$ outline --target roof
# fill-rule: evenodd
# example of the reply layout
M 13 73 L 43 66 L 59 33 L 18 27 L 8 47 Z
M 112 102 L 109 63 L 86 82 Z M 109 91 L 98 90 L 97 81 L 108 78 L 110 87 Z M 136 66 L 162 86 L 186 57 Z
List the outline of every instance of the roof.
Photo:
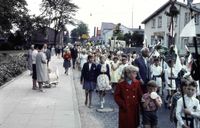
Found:
M 102 22 L 102 27 L 101 25 L 102 29 L 103 30 L 113 30 L 114 29 L 116 25 L 114 23 Z
M 158 9 L 152 14 L 143 21 L 142 20 L 142 24 L 145 24 L 154 17 L 158 15 L 158 14 L 164 10 L 171 4 L 169 0 L 168 2 L 167 2 L 162 6 Z M 177 1 L 176 4 L 177 4 L 186 8 L 187 8 L 187 5 L 183 3 Z

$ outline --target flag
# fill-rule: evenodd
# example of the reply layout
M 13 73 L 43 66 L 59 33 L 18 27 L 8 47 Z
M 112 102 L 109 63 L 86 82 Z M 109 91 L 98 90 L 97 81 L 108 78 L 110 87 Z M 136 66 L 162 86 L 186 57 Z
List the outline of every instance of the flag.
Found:
M 177 74 L 181 71 L 182 67 L 182 66 L 179 55 L 178 54 L 177 46 L 175 44 L 175 48 L 174 49 L 177 56 L 176 57 L 175 65 L 174 68 L 175 66 L 175 71 Z
M 186 23 L 186 25 L 182 30 L 180 36 L 181 37 L 195 37 L 196 36 L 196 32 L 195 21 L 193 17 L 187 25 Z

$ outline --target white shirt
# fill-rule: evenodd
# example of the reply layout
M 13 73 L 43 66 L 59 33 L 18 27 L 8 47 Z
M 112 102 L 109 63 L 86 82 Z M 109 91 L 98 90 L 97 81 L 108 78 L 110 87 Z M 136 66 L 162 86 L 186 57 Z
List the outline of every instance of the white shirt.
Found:
M 191 98 L 185 95 L 184 98 L 185 96 L 185 102 L 187 109 L 191 111 L 191 116 L 195 118 L 194 123 L 194 128 L 199 128 L 200 124 L 199 126 L 199 120 L 198 122 L 197 117 L 200 118 L 200 107 L 198 99 L 197 100 L 194 96 L 192 97 Z M 182 125 L 185 124 L 184 120 L 181 118 L 186 116 L 185 115 L 183 111 L 184 107 L 183 109 L 183 100 L 181 97 L 177 102 L 176 113 L 176 117 L 178 121 L 178 125 L 177 128 L 182 128 Z M 194 110 L 194 105 L 197 108 L 195 109 Z
M 89 63 L 89 71 L 91 69 L 92 63 Z
M 159 66 L 155 66 L 155 64 L 151 65 L 151 67 L 152 75 L 151 73 L 152 76 L 150 77 L 161 75 L 162 72 L 162 67 L 158 65 Z M 162 86 L 162 81 L 161 76 L 160 77 L 156 77 L 156 81 L 155 79 L 157 85 L 160 87 Z
M 36 57 L 38 53 L 38 52 L 35 48 L 32 53 L 32 64 L 36 64 Z

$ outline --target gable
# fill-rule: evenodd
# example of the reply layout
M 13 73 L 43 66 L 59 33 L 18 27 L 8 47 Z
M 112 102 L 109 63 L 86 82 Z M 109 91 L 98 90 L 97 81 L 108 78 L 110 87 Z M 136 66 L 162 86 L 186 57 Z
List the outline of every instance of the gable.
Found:
M 158 9 L 152 14 L 143 21 L 142 20 L 142 24 L 145 24 L 158 15 L 163 11 L 166 10 L 167 7 L 171 6 L 171 4 L 169 0 L 168 2 L 167 2 L 162 6 Z M 176 2 L 176 4 L 181 6 L 187 8 L 187 5 L 184 4 L 179 2 Z

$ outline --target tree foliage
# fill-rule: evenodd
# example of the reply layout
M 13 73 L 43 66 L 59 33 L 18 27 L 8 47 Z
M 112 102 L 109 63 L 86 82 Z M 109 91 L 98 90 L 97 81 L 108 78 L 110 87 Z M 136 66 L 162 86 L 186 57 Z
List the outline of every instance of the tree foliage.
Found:
M 78 9 L 78 6 L 71 2 L 71 0 L 42 0 L 41 8 L 42 12 L 42 16 L 44 16 L 49 19 L 51 26 L 52 24 L 55 30 L 55 36 L 54 41 L 56 41 L 56 37 L 59 31 L 63 31 L 66 30 L 65 25 L 68 24 L 74 24 L 74 18 L 73 18 Z
M 84 22 L 80 22 L 76 28 L 71 31 L 71 35 L 70 35 L 72 39 L 73 44 L 74 42 L 79 40 L 80 38 L 81 41 L 86 40 L 89 36 L 88 35 L 89 31 L 88 27 Z
M 27 14 L 28 11 L 26 7 L 27 5 L 26 1 L 24 0 L 0 0 L 0 33 L 2 34 L 9 33 L 11 29 L 12 29 L 15 24 L 18 24 L 18 19 L 19 19 L 24 16 L 23 15 Z

